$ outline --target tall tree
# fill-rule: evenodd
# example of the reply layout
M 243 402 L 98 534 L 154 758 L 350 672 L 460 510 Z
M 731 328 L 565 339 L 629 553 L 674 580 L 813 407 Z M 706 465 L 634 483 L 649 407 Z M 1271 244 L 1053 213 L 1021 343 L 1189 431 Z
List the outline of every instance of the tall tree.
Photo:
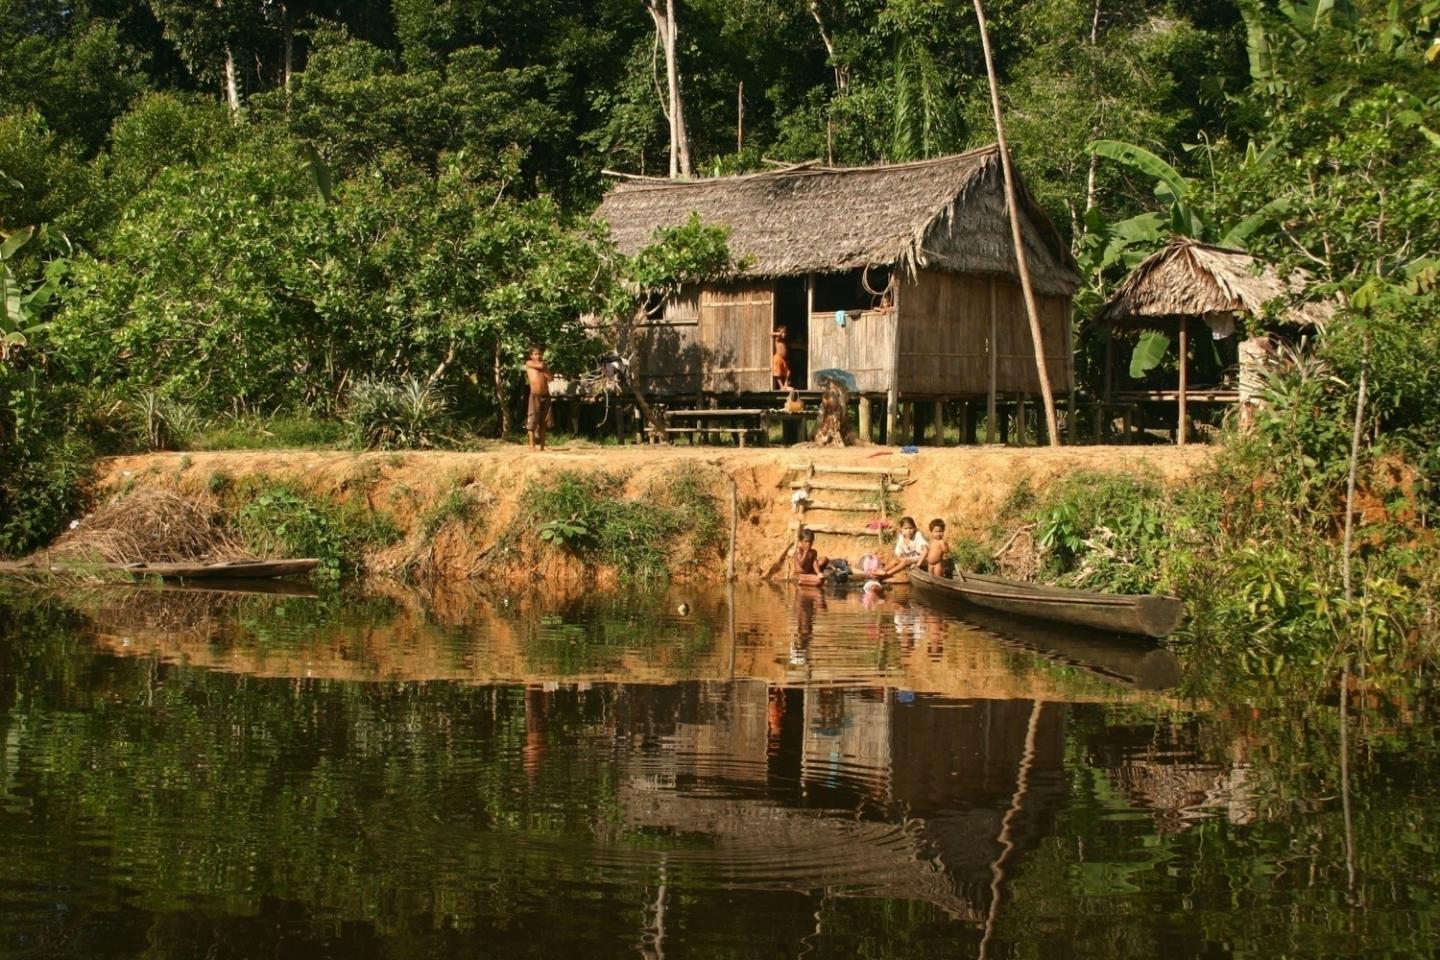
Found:
M 647 9 L 655 25 L 657 47 L 663 49 L 666 65 L 668 97 L 661 98 L 670 129 L 670 177 L 675 178 L 680 176 L 689 177 L 693 175 L 688 134 L 685 121 L 684 102 L 680 87 L 677 46 L 678 28 L 674 0 L 647 0 Z

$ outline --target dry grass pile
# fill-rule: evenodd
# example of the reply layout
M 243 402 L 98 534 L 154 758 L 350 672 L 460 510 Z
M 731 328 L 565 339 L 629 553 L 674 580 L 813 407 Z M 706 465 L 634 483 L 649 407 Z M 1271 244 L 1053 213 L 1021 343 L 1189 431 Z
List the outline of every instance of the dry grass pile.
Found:
M 97 563 L 175 562 L 216 562 L 257 559 L 227 532 L 219 503 L 207 496 L 186 496 L 163 490 L 140 490 L 106 503 L 72 527 L 42 554 L 52 561 L 61 559 Z

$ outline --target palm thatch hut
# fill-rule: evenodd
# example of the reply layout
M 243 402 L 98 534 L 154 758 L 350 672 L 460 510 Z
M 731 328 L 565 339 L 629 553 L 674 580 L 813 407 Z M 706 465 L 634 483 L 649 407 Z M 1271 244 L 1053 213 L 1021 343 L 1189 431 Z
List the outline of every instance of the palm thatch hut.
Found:
M 1301 294 L 1309 278 L 1302 270 L 1283 279 L 1274 268 L 1241 251 L 1203 243 L 1179 236 L 1134 268 L 1099 313 L 1099 321 L 1106 330 L 1128 332 L 1157 331 L 1178 337 L 1179 383 L 1173 398 L 1178 408 L 1177 442 L 1185 443 L 1188 438 L 1189 377 L 1190 334 L 1195 324 L 1202 322 L 1216 341 L 1234 336 L 1238 325 L 1251 324 L 1271 306 Z M 1322 328 L 1332 312 L 1329 304 L 1287 302 L 1274 319 L 1278 324 L 1300 332 L 1312 332 Z M 1208 391 L 1201 399 L 1229 402 L 1239 398 L 1230 391 Z M 1110 353 L 1107 340 L 1106 373 L 1107 395 L 1112 378 Z M 1170 401 L 1169 391 L 1151 391 L 1154 400 Z
M 772 333 L 783 328 L 796 388 L 818 389 L 812 373 L 829 367 L 851 371 L 861 394 L 885 396 L 891 423 L 899 399 L 1039 394 L 1038 378 L 1008 224 L 999 149 L 992 146 L 953 156 L 898 165 L 840 169 L 807 164 L 751 174 L 686 182 L 627 177 L 605 197 L 595 216 L 607 222 L 620 252 L 633 255 L 652 242 L 657 229 L 682 225 L 695 213 L 703 223 L 728 228 L 731 255 L 741 266 L 728 281 L 683 289 L 658 306 L 635 343 L 644 391 L 655 395 L 754 394 L 772 393 Z M 1042 339 L 1050 378 L 1060 391 L 1073 386 L 1069 299 L 1080 283 L 1073 259 L 1049 218 L 1021 186 L 1022 228 L 1042 317 Z

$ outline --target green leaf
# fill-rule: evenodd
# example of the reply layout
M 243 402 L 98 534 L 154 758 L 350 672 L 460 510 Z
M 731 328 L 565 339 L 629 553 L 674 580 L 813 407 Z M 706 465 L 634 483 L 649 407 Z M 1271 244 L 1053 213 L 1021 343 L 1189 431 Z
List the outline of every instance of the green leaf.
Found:
M 1162 361 L 1168 350 L 1170 343 L 1170 337 L 1158 331 L 1146 331 L 1139 339 L 1131 359 L 1130 376 L 1135 379 L 1142 378 Z
M 0 259 L 8 259 L 14 256 L 29 240 L 34 233 L 34 226 L 24 228 L 10 235 L 0 246 Z
M 1157 155 L 1137 145 L 1115 140 L 1098 140 L 1091 143 L 1088 148 L 1090 153 L 1126 164 L 1159 181 L 1171 202 L 1178 202 L 1188 196 L 1189 182 L 1172 166 Z M 1157 186 L 1157 196 L 1161 191 L 1161 187 Z

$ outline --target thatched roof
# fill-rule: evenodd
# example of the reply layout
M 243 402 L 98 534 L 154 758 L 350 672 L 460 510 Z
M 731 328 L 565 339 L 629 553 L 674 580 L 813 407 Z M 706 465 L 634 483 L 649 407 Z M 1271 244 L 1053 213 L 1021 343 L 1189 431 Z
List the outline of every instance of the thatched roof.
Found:
M 1150 328 L 1173 326 L 1177 318 L 1240 314 L 1259 315 L 1268 302 L 1301 293 L 1309 277 L 1300 270 L 1284 281 L 1275 270 L 1245 252 L 1178 237 L 1136 267 L 1101 310 L 1100 320 L 1121 328 Z M 1309 303 L 1290 306 L 1282 317 L 1297 327 L 1320 327 L 1327 321 L 1332 309 L 1326 304 Z
M 748 277 L 777 277 L 843 271 L 859 267 L 898 264 L 907 269 L 930 268 L 962 274 L 1018 277 L 1004 200 L 1000 153 L 992 146 L 953 156 L 906 164 L 853 168 L 829 168 L 811 164 L 745 175 L 690 181 L 631 180 L 620 183 L 603 201 L 595 216 L 608 222 L 619 251 L 632 256 L 652 241 L 656 229 L 682 225 L 696 212 L 704 223 L 728 227 L 730 251 Z M 1070 295 L 1080 284 L 1072 257 L 1050 220 L 1021 184 L 1022 230 L 1036 291 L 1050 295 Z

